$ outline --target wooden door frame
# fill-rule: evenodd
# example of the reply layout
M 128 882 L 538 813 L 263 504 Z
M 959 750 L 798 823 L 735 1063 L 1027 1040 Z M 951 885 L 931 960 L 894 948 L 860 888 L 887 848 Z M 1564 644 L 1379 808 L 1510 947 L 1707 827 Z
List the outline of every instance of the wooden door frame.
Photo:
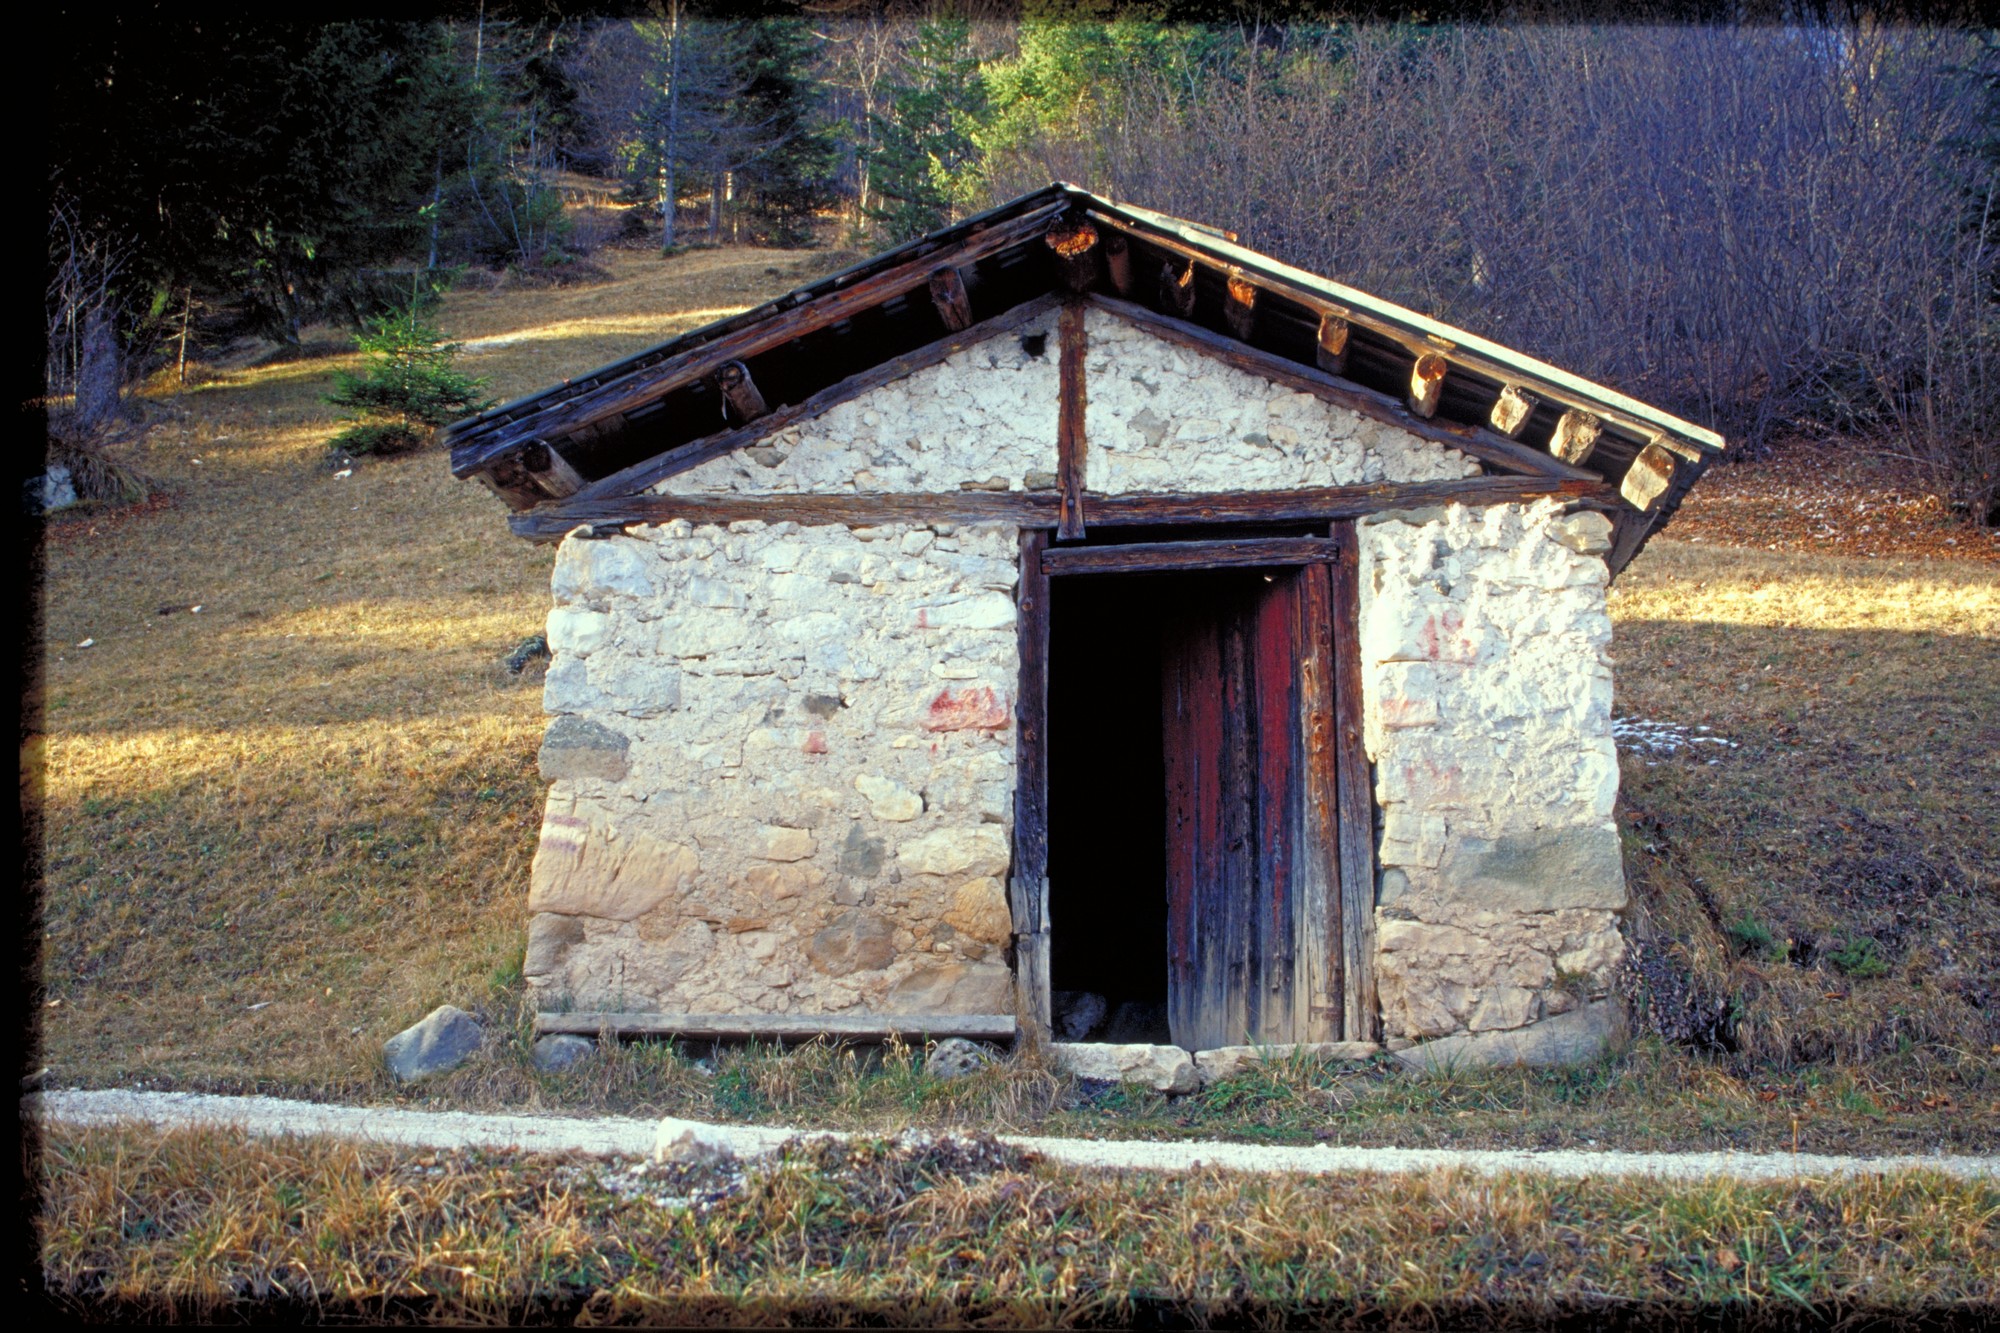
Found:
M 1372 778 L 1362 742 L 1362 683 L 1359 653 L 1358 539 L 1353 519 L 1331 522 L 1325 536 L 1228 538 L 1055 547 L 1050 527 L 1021 530 L 1017 633 L 1020 663 L 1013 865 L 1009 896 L 1014 928 L 1017 1005 L 1021 1025 L 1048 1040 L 1052 1025 L 1048 897 L 1048 707 L 1051 579 L 1072 574 L 1161 572 L 1325 564 L 1329 571 L 1332 661 L 1325 661 L 1325 644 L 1311 645 L 1304 658 L 1309 690 L 1332 693 L 1333 707 L 1317 712 L 1321 724 L 1305 729 L 1308 798 L 1318 817 L 1335 823 L 1337 930 L 1342 1009 L 1341 1040 L 1374 1041 L 1378 1019 L 1373 955 L 1375 882 Z

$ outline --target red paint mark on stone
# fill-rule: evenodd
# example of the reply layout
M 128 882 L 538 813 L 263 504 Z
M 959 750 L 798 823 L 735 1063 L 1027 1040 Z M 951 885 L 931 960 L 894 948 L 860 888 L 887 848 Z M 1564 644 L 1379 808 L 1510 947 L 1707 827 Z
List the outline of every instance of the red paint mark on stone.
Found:
M 1477 656 L 1469 637 L 1461 634 L 1464 619 L 1456 610 L 1448 609 L 1427 618 L 1419 634 L 1419 646 L 1424 656 L 1431 660 L 1462 662 L 1471 662 Z
M 803 746 L 804 752 L 808 754 L 828 754 L 828 746 L 823 732 L 816 730 L 808 733 Z
M 1379 706 L 1382 723 L 1385 727 L 1393 728 L 1431 724 L 1436 720 L 1427 700 L 1394 696 L 1384 698 Z
M 944 688 L 930 703 L 923 726 L 926 731 L 936 732 L 967 730 L 996 731 L 1007 727 L 1011 720 L 1006 697 L 988 685 L 956 691 Z
M 916 618 L 915 627 L 921 629 L 929 628 L 927 616 L 927 608 L 919 608 Z

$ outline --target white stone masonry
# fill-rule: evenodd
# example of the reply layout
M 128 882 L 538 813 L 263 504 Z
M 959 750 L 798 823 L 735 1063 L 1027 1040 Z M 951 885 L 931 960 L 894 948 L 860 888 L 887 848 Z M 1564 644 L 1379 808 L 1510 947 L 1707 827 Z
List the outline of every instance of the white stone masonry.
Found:
M 996 335 L 929 367 L 778 431 L 758 443 L 670 478 L 653 488 L 660 493 L 827 494 L 882 492 L 954 492 L 966 485 L 990 490 L 1052 489 L 1055 485 L 1058 376 L 1054 313 L 1021 328 Z
M 1110 313 L 1092 308 L 1086 314 L 1086 489 L 1108 493 L 1202 493 L 1438 480 L 1477 475 L 1480 467 L 1470 458 L 1368 417 L 1179 347 Z
M 1557 501 L 1528 506 L 1454 507 L 1380 517 L 1361 525 L 1361 644 L 1366 748 L 1375 765 L 1379 813 L 1378 978 L 1385 1032 L 1393 1044 L 1450 1034 L 1521 1028 L 1604 995 L 1623 948 L 1617 918 L 1626 903 L 1619 838 L 1612 817 L 1618 774 L 1611 734 L 1610 624 L 1605 606 L 1607 520 L 1596 514 L 1564 515 Z
M 541 757 L 552 788 L 533 872 L 528 980 L 548 1006 L 636 1011 L 950 1013 L 1012 1011 L 1011 976 L 1002 959 L 1011 928 L 1003 885 L 1011 848 L 1018 530 L 1006 525 L 799 528 L 792 523 L 692 527 L 681 521 L 606 539 L 567 538 L 558 554 L 545 707 L 556 716 Z

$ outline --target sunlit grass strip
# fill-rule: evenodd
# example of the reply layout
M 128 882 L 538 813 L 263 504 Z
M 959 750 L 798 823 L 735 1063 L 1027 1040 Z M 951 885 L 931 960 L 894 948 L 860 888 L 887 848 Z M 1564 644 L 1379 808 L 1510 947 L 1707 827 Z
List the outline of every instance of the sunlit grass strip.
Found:
M 219 1131 L 52 1130 L 43 1164 L 42 1262 L 50 1286 L 81 1301 L 174 1302 L 211 1314 L 245 1301 L 288 1299 L 332 1312 L 380 1309 L 386 1301 L 425 1300 L 428 1318 L 492 1319 L 581 1305 L 593 1318 L 668 1320 L 722 1307 L 879 1313 L 897 1322 L 1122 1323 L 1145 1307 L 1260 1320 L 1359 1310 L 1397 1317 L 1494 1309 L 1551 1314 L 1645 1304 L 1809 1313 L 1964 1309 L 2000 1297 L 1994 1263 L 2000 1189 L 1928 1174 L 1794 1185 L 1581 1181 L 1445 1172 L 1413 1177 L 1263 1178 L 1205 1172 L 1174 1176 L 1090 1174 L 1050 1168 L 1014 1153 L 871 1143 L 798 1146 L 772 1165 L 688 1172 L 618 1192 L 587 1162 L 497 1154 L 401 1152 L 323 1140 L 245 1141 Z

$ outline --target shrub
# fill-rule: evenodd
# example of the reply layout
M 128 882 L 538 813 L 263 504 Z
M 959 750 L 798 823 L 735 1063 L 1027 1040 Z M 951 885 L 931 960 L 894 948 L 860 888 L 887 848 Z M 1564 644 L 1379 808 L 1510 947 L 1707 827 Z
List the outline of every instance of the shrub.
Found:
M 1726 933 L 1742 954 L 1747 957 L 1773 958 L 1785 953 L 1784 946 L 1767 924 L 1746 913 L 1726 927 Z
M 1890 971 L 1887 961 L 1880 955 L 1876 942 L 1865 935 L 1846 939 L 1839 948 L 1828 955 L 1828 961 L 1840 972 L 1854 979 L 1866 979 L 1884 976 Z
M 365 375 L 340 372 L 326 401 L 352 409 L 355 423 L 332 439 L 333 448 L 349 454 L 402 452 L 420 446 L 433 430 L 451 420 L 483 410 L 491 401 L 478 398 L 485 381 L 461 373 L 453 364 L 461 345 L 450 343 L 425 319 L 415 293 L 409 304 L 368 320 L 358 342 L 370 361 Z

